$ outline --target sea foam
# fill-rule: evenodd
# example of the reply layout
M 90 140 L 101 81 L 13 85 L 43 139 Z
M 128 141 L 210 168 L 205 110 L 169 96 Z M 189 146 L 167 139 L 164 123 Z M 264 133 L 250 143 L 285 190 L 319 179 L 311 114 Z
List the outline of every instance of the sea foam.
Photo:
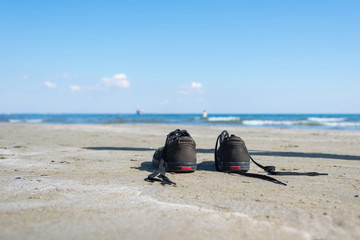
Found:
M 347 119 L 343 118 L 325 118 L 313 117 L 309 117 L 307 120 L 315 122 L 335 122 L 344 121 Z
M 282 121 L 264 120 L 244 120 L 243 123 L 245 125 L 261 126 L 264 125 L 295 125 L 299 122 L 297 121 Z
M 19 119 L 9 119 L 9 122 L 12 123 L 19 123 L 22 121 Z
M 242 119 L 239 117 L 234 117 L 231 116 L 227 117 L 210 117 L 209 116 L 208 121 L 213 122 L 226 122 L 239 121 Z
M 27 119 L 26 122 L 29 123 L 41 123 L 44 121 L 41 119 Z

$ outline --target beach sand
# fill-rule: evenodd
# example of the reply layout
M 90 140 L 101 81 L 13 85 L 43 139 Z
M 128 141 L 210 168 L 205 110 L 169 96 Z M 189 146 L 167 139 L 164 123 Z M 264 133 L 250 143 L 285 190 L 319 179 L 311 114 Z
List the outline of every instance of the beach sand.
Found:
M 309 130 L 208 126 L 144 125 L 119 124 L 115 125 L 58 125 L 36 124 L 4 124 L 0 125 L 0 239 L 360 239 L 360 131 L 322 130 Z M 213 151 L 217 136 L 225 129 L 243 138 L 253 158 L 264 165 L 275 165 L 279 171 L 309 172 L 326 172 L 328 176 L 275 176 L 289 185 L 284 186 L 254 178 L 215 172 Z M 176 128 L 187 129 L 197 143 L 198 172 L 183 174 L 167 174 L 171 180 L 177 183 L 176 187 L 147 182 L 143 179 L 153 171 L 151 160 L 155 149 L 163 145 L 167 134 Z M 252 163 L 251 173 L 265 173 Z

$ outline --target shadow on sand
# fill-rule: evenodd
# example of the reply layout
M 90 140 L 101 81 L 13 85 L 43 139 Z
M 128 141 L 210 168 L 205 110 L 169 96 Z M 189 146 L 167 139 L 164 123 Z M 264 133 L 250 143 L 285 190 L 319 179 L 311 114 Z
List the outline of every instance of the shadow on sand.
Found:
M 204 161 L 198 164 L 197 165 L 197 171 L 216 171 L 215 166 L 213 161 Z M 154 169 L 151 161 L 145 161 L 144 163 L 143 161 L 139 167 L 131 167 L 131 169 L 135 169 L 141 171 L 153 172 L 156 169 Z
M 157 149 L 149 148 L 144 148 L 128 147 L 83 147 L 83 149 L 92 150 L 98 150 L 115 151 L 154 151 Z
M 214 161 L 204 161 L 198 164 L 197 165 L 197 170 L 202 171 L 212 171 L 216 172 L 218 170 L 216 170 Z
M 269 156 L 288 157 L 311 158 L 324 158 L 328 159 L 347 160 L 360 160 L 360 156 L 352 155 L 333 154 L 329 153 L 314 153 L 294 152 L 290 152 L 270 151 L 250 150 L 249 153 L 254 156 Z M 126 147 L 85 147 L 83 149 L 92 150 L 96 150 L 119 151 L 155 151 L 156 149 L 152 148 L 148 148 Z M 196 149 L 197 153 L 214 153 L 214 149 Z
M 151 148 L 145 148 L 127 147 L 83 147 L 83 149 L 92 150 L 97 150 L 118 151 L 154 151 L 157 149 Z M 213 153 L 214 151 L 214 149 L 196 149 L 196 152 L 199 153 Z
M 152 162 L 148 161 L 144 162 L 143 161 L 139 167 L 131 167 L 131 169 L 135 169 L 141 171 L 153 172 L 155 169 L 153 167 Z
M 265 173 L 264 171 L 264 174 L 281 176 L 311 176 L 328 175 L 327 173 L 309 172 L 295 172 L 279 171 L 281 172 L 275 171 L 277 172 L 269 173 Z M 216 172 L 216 169 L 213 161 L 204 161 L 198 164 L 197 165 L 197 171 L 211 171 Z M 141 171 L 145 171 L 150 173 L 154 171 L 155 170 L 153 167 L 152 162 L 148 161 L 144 162 L 143 161 L 139 167 L 131 167 L 131 169 L 135 169 Z
M 288 152 L 268 151 L 260 151 L 252 150 L 254 151 L 249 151 L 250 154 L 254 156 L 270 156 L 289 157 L 309 158 L 325 158 L 329 159 L 346 160 L 360 160 L 360 156 L 350 155 L 333 154 L 327 153 L 314 153 L 294 152 Z

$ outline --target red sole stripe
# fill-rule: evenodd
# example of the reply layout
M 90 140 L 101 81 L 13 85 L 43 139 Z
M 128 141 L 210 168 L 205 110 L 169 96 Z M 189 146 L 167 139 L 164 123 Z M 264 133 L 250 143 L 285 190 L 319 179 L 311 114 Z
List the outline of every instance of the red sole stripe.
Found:
M 241 167 L 239 166 L 230 166 L 230 170 L 241 170 Z
M 181 166 L 181 170 L 191 170 L 191 167 L 189 167 Z

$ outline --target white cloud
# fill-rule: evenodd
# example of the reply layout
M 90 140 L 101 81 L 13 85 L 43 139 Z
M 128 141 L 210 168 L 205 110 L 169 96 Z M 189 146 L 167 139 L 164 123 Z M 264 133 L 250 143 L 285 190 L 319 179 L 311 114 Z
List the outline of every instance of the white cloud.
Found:
M 202 84 L 199 82 L 192 82 L 191 87 L 192 88 L 201 89 L 202 88 Z
M 130 82 L 125 74 L 121 73 L 117 74 L 116 74 L 112 77 L 103 77 L 101 80 L 102 84 L 106 86 L 107 87 L 114 87 L 125 88 L 129 88 L 130 86 Z
M 26 74 L 24 74 L 23 77 L 23 79 L 28 79 L 30 77 Z
M 189 85 L 179 87 L 182 89 L 179 92 L 179 94 L 185 95 L 194 94 L 196 93 L 199 94 L 203 93 L 203 88 L 202 83 L 198 82 L 193 82 Z
M 56 88 L 57 86 L 57 84 L 56 83 L 48 82 L 49 81 L 45 82 L 44 81 L 44 85 L 49 88 Z
M 97 90 L 106 90 L 110 88 L 111 87 L 125 88 L 129 88 L 130 86 L 130 82 L 125 74 L 121 73 L 120 73 L 110 77 L 104 77 L 102 78 L 100 83 L 92 86 L 84 86 L 72 85 L 69 87 L 70 91 L 75 92 L 79 92 L 79 91 L 83 92 Z
M 70 91 L 74 92 L 78 92 L 82 90 L 81 89 L 80 86 L 74 85 L 72 85 L 68 88 L 70 88 Z

